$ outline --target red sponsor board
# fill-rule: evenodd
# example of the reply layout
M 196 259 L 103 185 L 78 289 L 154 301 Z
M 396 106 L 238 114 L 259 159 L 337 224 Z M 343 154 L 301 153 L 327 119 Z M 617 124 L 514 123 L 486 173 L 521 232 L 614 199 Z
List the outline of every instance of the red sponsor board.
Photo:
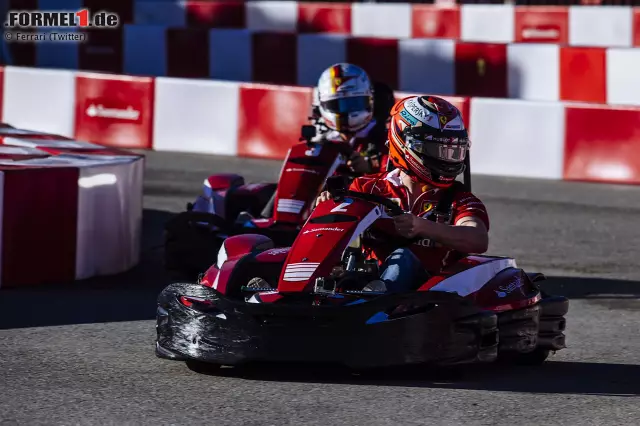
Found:
M 79 66 L 79 70 L 107 72 L 118 74 L 123 72 L 123 27 L 107 30 L 103 29 L 85 28 L 80 30 L 88 35 L 86 42 L 78 43 Z
M 301 87 L 286 87 L 251 84 L 241 84 L 240 89 L 240 94 L 238 128 L 238 156 L 279 159 L 283 159 L 291 146 L 299 142 L 301 134 L 301 126 L 309 123 L 308 119 L 312 97 L 311 88 Z
M 154 78 L 105 75 L 85 73 L 77 73 L 76 81 L 75 138 L 113 147 L 148 149 L 152 148 L 152 136 L 154 85 Z
M 194 78 L 209 78 L 209 33 L 207 29 L 201 28 L 170 28 L 166 30 L 167 64 L 167 77 Z
M 208 0 L 187 0 L 185 5 L 187 25 L 193 27 L 226 28 L 238 28 L 240 29 L 245 27 L 245 6 L 244 2 L 230 1 L 218 1 L 212 2 Z
M 290 33 L 265 33 L 254 33 L 252 36 L 253 81 L 258 82 L 277 84 L 293 85 L 297 84 L 297 35 Z
M 2 287 L 8 287 L 33 284 L 69 281 L 75 279 L 78 202 L 78 188 L 79 168 L 54 168 L 4 169 L 4 187 L 2 224 Z
M 599 103 L 606 103 L 606 48 L 593 48 L 561 47 L 560 52 L 560 99 L 567 101 L 579 101 Z
M 412 5 L 412 38 L 436 38 L 453 39 L 455 40 L 460 38 L 460 10 L 458 6 L 418 5 Z
M 457 95 L 467 96 L 508 98 L 507 45 L 503 44 L 479 43 L 456 43 L 455 50 L 455 86 Z
M 567 7 L 556 6 L 534 6 L 532 7 L 520 6 L 515 9 L 515 41 L 521 43 L 527 42 L 534 43 L 543 43 L 568 44 L 569 11 Z
M 351 4 L 331 4 L 309 3 L 298 3 L 298 10 L 297 31 L 300 33 L 330 33 L 351 34 Z
M 398 89 L 398 40 L 392 39 L 370 38 L 351 37 L 347 39 L 347 62 L 360 66 L 366 71 L 372 80 L 385 83 L 394 89 Z
M 582 107 L 567 106 L 565 110 L 566 135 L 564 155 L 564 179 L 579 180 L 640 184 L 640 108 L 618 108 L 599 105 Z

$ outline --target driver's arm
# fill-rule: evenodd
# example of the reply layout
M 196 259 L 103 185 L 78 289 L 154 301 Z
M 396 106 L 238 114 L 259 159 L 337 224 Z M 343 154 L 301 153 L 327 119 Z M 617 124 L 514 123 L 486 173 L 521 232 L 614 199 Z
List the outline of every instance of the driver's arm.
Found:
M 461 218 L 453 225 L 438 223 L 410 214 L 404 214 L 395 218 L 396 228 L 399 234 L 408 238 L 420 237 L 434 240 L 446 247 L 465 253 L 473 253 L 480 254 L 486 252 L 488 248 L 488 230 L 483 220 L 475 216 L 466 216 Z

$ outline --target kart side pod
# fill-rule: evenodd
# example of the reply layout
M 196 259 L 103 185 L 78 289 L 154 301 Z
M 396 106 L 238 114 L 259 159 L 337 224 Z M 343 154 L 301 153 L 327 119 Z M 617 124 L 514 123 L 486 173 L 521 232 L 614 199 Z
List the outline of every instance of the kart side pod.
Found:
M 219 251 L 216 264 L 220 267 L 224 261 L 248 254 L 253 251 L 261 250 L 266 250 L 274 247 L 274 242 L 269 237 L 258 234 L 245 234 L 229 237 L 223 242 Z

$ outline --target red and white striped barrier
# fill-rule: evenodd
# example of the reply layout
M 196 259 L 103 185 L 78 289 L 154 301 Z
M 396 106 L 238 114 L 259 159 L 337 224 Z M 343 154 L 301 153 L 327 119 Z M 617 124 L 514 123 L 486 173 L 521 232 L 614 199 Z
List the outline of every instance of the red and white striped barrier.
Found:
M 637 76 L 640 69 L 640 49 L 588 47 L 571 47 L 548 44 L 517 43 L 507 44 L 462 42 L 450 40 L 365 38 L 336 35 L 250 32 L 246 30 L 204 29 L 168 29 L 164 27 L 136 25 L 124 28 L 124 39 L 114 38 L 117 45 L 105 50 L 87 43 L 38 43 L 38 66 L 73 69 L 86 68 L 124 74 L 196 78 L 309 86 L 315 84 L 322 71 L 332 63 L 349 62 L 361 65 L 376 79 L 384 81 L 396 90 L 430 92 L 453 96 L 479 96 L 530 100 L 595 102 L 623 105 L 640 105 L 640 87 Z
M 70 281 L 124 272 L 139 262 L 142 221 L 142 185 L 144 164 L 142 156 L 48 133 L 28 131 L 3 125 L 0 129 L 0 287 L 9 287 Z M 55 127 L 55 123 L 38 115 L 37 122 L 44 127 Z M 15 104 L 15 99 L 9 94 L 9 111 Z M 30 102 L 28 98 L 20 101 L 23 108 Z
M 429 5 L 394 3 L 312 3 L 288 1 L 177 0 L 30 0 L 9 0 L 10 8 L 24 8 L 50 10 L 75 10 L 85 7 L 95 11 L 105 9 L 118 13 L 124 23 L 178 27 L 223 28 L 310 33 L 335 33 L 366 37 L 417 38 L 447 38 L 467 41 L 508 43 L 513 42 L 557 43 L 579 46 L 623 47 L 640 46 L 640 9 L 624 6 L 524 6 L 502 5 Z
M 3 110 L 3 122 L 13 118 L 17 125 L 28 123 L 37 130 L 57 132 L 67 131 L 66 136 L 77 137 L 110 146 L 249 157 L 282 159 L 292 144 L 297 143 L 301 125 L 306 123 L 311 99 L 311 88 L 290 87 L 176 78 L 149 78 L 38 70 L 8 67 L 5 71 L 5 90 Z M 640 108 L 557 102 L 461 97 L 452 99 L 460 108 L 469 124 L 473 145 L 472 170 L 479 174 L 555 179 L 631 183 L 640 184 L 640 138 L 636 135 L 640 122 Z M 42 95 L 41 87 L 57 88 L 56 96 L 49 103 L 36 102 Z M 58 114 L 54 121 L 50 117 L 54 111 Z

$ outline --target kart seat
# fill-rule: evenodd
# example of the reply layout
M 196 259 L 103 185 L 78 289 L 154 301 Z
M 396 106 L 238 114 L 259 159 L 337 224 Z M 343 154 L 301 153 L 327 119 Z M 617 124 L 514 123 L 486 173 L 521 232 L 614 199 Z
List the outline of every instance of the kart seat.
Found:
M 258 188 L 253 185 L 243 185 L 229 189 L 226 193 L 225 198 L 225 208 L 226 216 L 230 222 L 234 222 L 240 213 L 244 211 L 255 217 L 259 217 L 262 210 L 269 201 L 278 184 L 268 184 Z

